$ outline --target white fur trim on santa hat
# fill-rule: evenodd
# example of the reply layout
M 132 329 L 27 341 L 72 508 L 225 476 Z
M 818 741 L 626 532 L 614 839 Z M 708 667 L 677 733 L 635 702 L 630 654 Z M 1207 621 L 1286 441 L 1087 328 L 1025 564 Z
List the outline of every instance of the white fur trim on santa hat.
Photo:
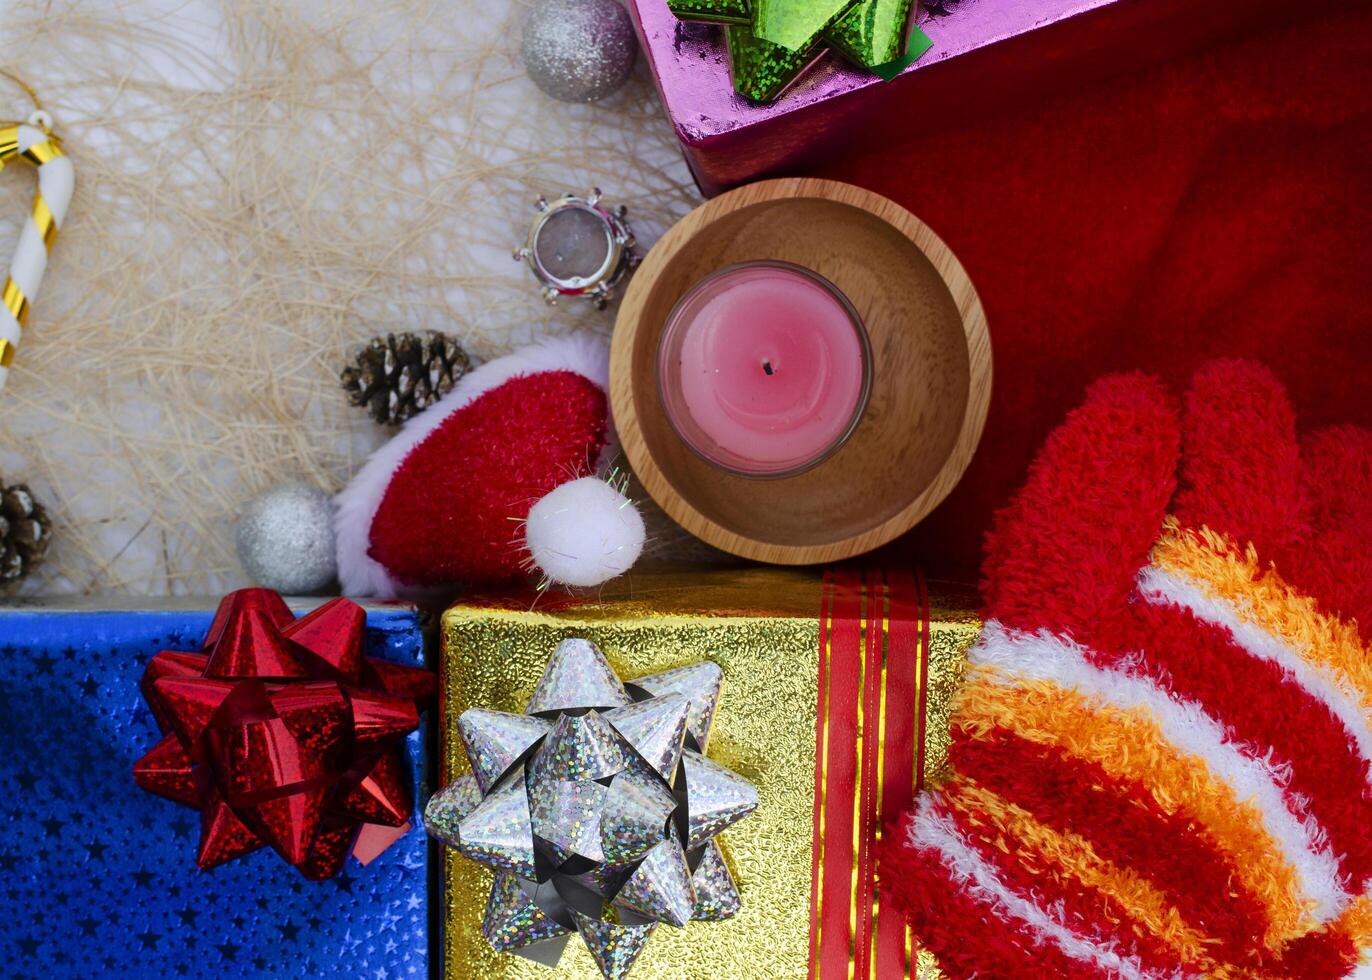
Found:
M 408 455 L 454 412 L 513 378 L 551 371 L 571 371 L 587 378 L 603 390 L 608 390 L 609 352 L 605 342 L 582 334 L 545 340 L 483 364 L 461 378 L 445 397 L 405 423 L 401 431 L 371 455 L 346 488 L 337 495 L 335 517 L 339 575 L 343 595 L 390 598 L 409 590 L 369 555 L 370 529 L 392 477 Z M 599 464 L 618 453 L 611 426 Z

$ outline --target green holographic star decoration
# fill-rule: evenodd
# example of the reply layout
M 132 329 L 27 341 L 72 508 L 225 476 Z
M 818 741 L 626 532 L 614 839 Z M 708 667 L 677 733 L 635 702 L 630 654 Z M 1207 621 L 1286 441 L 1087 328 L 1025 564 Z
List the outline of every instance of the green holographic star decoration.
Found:
M 830 29 L 856 5 L 859 0 L 752 0 L 750 9 L 752 29 L 757 38 L 792 51 L 808 50 L 816 45 L 824 33 Z
M 762 103 L 774 100 L 827 50 L 833 50 L 852 63 L 889 81 L 924 54 L 933 43 L 917 26 L 908 26 L 916 0 L 668 0 L 669 9 L 681 20 L 725 25 L 735 92 L 751 101 Z

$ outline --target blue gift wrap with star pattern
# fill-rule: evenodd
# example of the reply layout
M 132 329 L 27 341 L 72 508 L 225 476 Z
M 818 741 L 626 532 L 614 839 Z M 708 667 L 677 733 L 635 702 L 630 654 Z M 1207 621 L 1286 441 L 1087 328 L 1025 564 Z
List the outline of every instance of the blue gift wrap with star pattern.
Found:
M 138 687 L 145 665 L 160 650 L 197 650 L 214 614 L 214 600 L 136 609 L 94 608 L 65 604 L 0 606 L 0 947 L 0 975 L 86 978 L 91 976 L 192 978 L 332 976 L 381 980 L 429 976 L 429 910 L 430 846 L 416 816 L 414 828 L 366 867 L 350 857 L 341 874 L 323 882 L 309 882 L 266 847 L 204 873 L 195 866 L 200 817 L 195 811 L 140 790 L 133 781 L 132 764 L 159 740 L 159 731 Z M 409 664 L 424 664 L 424 645 L 417 611 L 403 606 L 368 606 L 367 656 Z M 426 748 L 433 723 L 427 714 L 407 742 L 415 801 L 427 797 Z M 314 604 L 291 604 L 298 616 Z

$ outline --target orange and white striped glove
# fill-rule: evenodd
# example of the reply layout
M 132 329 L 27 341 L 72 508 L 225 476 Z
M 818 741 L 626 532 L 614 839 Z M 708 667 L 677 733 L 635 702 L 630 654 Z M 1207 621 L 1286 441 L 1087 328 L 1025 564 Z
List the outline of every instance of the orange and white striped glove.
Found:
M 996 519 L 985 565 L 986 620 L 954 712 L 949 780 L 920 799 L 882 854 L 883 890 L 907 911 L 917 935 L 951 977 L 1342 977 L 1372 942 L 1372 785 L 1372 661 L 1372 433 L 1349 427 L 1320 430 L 1299 443 L 1292 408 L 1274 376 L 1250 362 L 1223 361 L 1201 368 L 1179 409 L 1157 381 L 1136 374 L 1103 378 L 1046 443 L 1019 494 Z

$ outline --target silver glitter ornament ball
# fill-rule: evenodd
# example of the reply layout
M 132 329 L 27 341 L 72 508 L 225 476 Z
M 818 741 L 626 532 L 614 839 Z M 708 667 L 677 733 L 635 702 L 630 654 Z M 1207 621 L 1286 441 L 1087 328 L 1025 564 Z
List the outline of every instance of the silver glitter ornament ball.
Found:
M 532 9 L 523 31 L 522 55 L 527 74 L 544 93 L 564 102 L 592 102 L 604 98 L 622 86 L 634 68 L 638 44 L 630 17 L 617 0 L 541 0 Z
M 307 595 L 327 589 L 337 577 L 332 499 L 319 488 L 302 483 L 287 483 L 267 490 L 249 502 L 240 515 L 236 533 L 237 552 L 245 572 L 257 584 L 287 595 Z

